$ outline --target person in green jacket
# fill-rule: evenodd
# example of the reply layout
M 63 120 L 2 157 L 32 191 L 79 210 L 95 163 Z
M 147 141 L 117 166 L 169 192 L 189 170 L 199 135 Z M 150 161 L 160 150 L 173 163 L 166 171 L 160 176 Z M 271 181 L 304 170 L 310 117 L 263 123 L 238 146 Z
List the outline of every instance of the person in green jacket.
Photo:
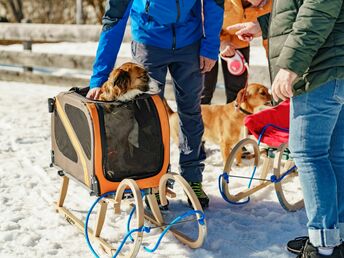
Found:
M 242 40 L 249 41 L 254 37 L 261 36 L 269 39 L 269 66 L 272 84 L 272 93 L 275 101 L 291 98 L 289 144 L 292 155 L 298 168 L 308 220 L 308 237 L 300 238 L 293 240 L 288 243 L 289 250 L 298 253 L 298 257 L 344 257 L 344 191 L 344 34 L 344 0 L 299 0 L 295 1 L 275 0 L 270 17 L 266 16 L 259 17 L 257 22 L 243 23 L 227 27 L 231 30 L 238 29 L 236 33 Z

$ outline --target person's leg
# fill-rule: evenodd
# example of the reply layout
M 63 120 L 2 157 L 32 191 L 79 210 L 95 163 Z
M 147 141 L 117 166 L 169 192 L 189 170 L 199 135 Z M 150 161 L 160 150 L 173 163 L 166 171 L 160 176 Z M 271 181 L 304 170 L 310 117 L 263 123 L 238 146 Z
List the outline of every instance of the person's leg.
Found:
M 315 247 L 324 246 L 335 246 L 340 244 L 338 217 L 337 186 L 336 176 L 329 158 L 329 153 L 331 138 L 337 123 L 341 108 L 341 104 L 334 98 L 334 92 L 336 81 L 331 81 L 310 92 L 292 98 L 291 102 L 290 119 L 290 149 L 293 157 L 298 168 L 300 180 L 303 192 L 306 211 L 308 219 L 308 228 L 310 241 Z
M 248 72 L 246 70 L 242 75 L 238 76 L 232 75 L 228 70 L 227 66 L 227 62 L 221 58 L 221 62 L 224 79 L 226 96 L 226 103 L 229 103 L 235 100 L 239 91 L 243 88 L 245 87 L 248 76 Z M 244 55 L 246 61 L 249 62 L 249 47 L 238 50 Z
M 218 74 L 218 60 L 215 65 L 212 69 L 212 70 L 204 74 L 204 86 L 201 98 L 201 104 L 211 104 L 212 97 L 216 87 Z
M 204 169 L 205 152 L 202 146 L 201 141 L 204 129 L 201 113 L 200 104 L 200 99 L 202 91 L 202 75 L 199 66 L 199 45 L 198 43 L 174 51 L 174 61 L 169 66 L 169 70 L 171 74 L 176 94 L 177 107 L 180 120 L 180 129 L 179 138 L 180 158 L 179 162 L 180 166 L 181 174 L 188 182 L 202 182 L 202 173 Z
M 164 96 L 164 92 L 167 72 L 168 62 L 170 55 L 169 50 L 167 50 L 151 46 L 146 45 L 133 41 L 131 44 L 131 50 L 133 59 L 137 62 L 143 65 L 148 71 L 149 75 L 151 79 L 151 83 L 156 83 L 161 90 L 159 94 L 162 98 Z
M 338 214 L 339 218 L 339 222 L 340 236 L 342 241 L 344 241 L 344 104 L 344 80 L 340 80 L 342 81 L 337 81 L 335 92 L 335 97 L 342 105 L 342 107 L 338 117 L 337 122 L 333 131 L 330 146 L 329 158 L 334 172 L 336 177 L 337 187 Z

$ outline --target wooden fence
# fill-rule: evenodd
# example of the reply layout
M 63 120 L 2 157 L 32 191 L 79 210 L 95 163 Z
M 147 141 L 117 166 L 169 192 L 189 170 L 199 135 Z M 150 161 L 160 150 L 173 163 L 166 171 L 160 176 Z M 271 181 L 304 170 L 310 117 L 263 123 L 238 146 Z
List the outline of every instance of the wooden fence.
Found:
M 42 73 L 36 72 L 41 68 L 58 69 L 71 69 L 88 71 L 90 73 L 95 56 L 32 52 L 29 44 L 42 43 L 71 42 L 97 42 L 101 31 L 101 25 L 64 25 L 42 24 L 0 23 L 0 45 L 2 41 L 11 42 L 21 42 L 28 46 L 28 50 L 20 51 L 14 51 L 0 50 L 0 80 L 15 81 L 72 87 L 77 86 L 87 86 L 89 82 L 89 78 L 82 78 L 73 75 L 57 76 L 50 73 Z M 262 83 L 266 85 L 270 85 L 267 67 L 259 65 L 250 65 L 250 72 L 249 81 Z M 224 90 L 220 88 L 216 91 L 214 96 L 215 102 L 224 103 Z M 12 71 L 8 69 L 1 69 L 1 65 L 23 67 L 22 71 Z M 127 26 L 123 41 L 128 43 L 131 39 L 130 30 Z M 119 65 L 130 60 L 130 58 L 118 57 L 115 65 Z M 172 100 L 174 96 L 172 87 L 167 87 L 165 92 Z M 219 72 L 218 82 L 223 84 L 223 79 L 222 72 Z M 171 85 L 171 79 L 168 74 L 167 83 Z M 254 43 L 253 46 L 257 46 L 262 43 Z M 32 67 L 37 69 L 32 71 Z
M 42 24 L 3 23 L 0 23 L 0 41 L 13 42 L 51 43 L 55 42 L 97 42 L 101 31 L 101 26 L 97 25 L 64 25 Z M 15 51 L 0 50 L 0 65 L 7 65 L 17 67 L 50 68 L 52 69 L 57 68 L 84 70 L 91 71 L 94 58 L 94 56 L 77 55 L 33 52 L 31 50 Z M 53 85 L 76 86 L 84 86 L 88 85 L 89 79 L 69 76 L 57 76 L 46 73 L 31 72 L 31 69 L 24 69 L 23 72 L 4 69 L 0 69 L 0 80 L 17 81 Z M 131 41 L 130 30 L 126 30 L 124 37 L 125 42 Z M 116 64 L 120 64 L 130 60 L 129 58 L 118 57 Z

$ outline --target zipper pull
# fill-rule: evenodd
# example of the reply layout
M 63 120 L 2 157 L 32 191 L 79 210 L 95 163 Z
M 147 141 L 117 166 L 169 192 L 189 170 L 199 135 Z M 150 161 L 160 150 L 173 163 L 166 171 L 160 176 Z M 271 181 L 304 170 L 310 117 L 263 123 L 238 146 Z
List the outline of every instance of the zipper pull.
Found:
M 149 11 L 150 1 L 148 0 L 146 2 L 145 8 L 145 12 L 148 14 Z

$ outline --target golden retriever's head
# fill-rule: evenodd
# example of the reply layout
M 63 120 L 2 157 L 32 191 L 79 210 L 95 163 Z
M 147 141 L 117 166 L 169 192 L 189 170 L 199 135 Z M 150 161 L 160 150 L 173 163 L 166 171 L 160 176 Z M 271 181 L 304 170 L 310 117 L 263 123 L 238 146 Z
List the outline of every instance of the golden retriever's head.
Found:
M 248 85 L 246 91 L 244 89 L 240 90 L 237 96 L 236 102 L 240 105 L 242 104 L 249 112 L 253 112 L 257 107 L 264 105 L 271 105 L 272 96 L 269 93 L 268 88 L 263 85 L 255 83 L 253 83 Z
M 110 74 L 108 79 L 101 88 L 101 94 L 99 99 L 105 101 L 112 101 L 116 100 L 123 101 L 127 101 L 132 99 L 136 96 L 142 93 L 147 92 L 151 90 L 149 85 L 150 79 L 146 70 L 141 66 L 137 64 L 131 62 L 127 62 L 119 67 L 114 69 Z

